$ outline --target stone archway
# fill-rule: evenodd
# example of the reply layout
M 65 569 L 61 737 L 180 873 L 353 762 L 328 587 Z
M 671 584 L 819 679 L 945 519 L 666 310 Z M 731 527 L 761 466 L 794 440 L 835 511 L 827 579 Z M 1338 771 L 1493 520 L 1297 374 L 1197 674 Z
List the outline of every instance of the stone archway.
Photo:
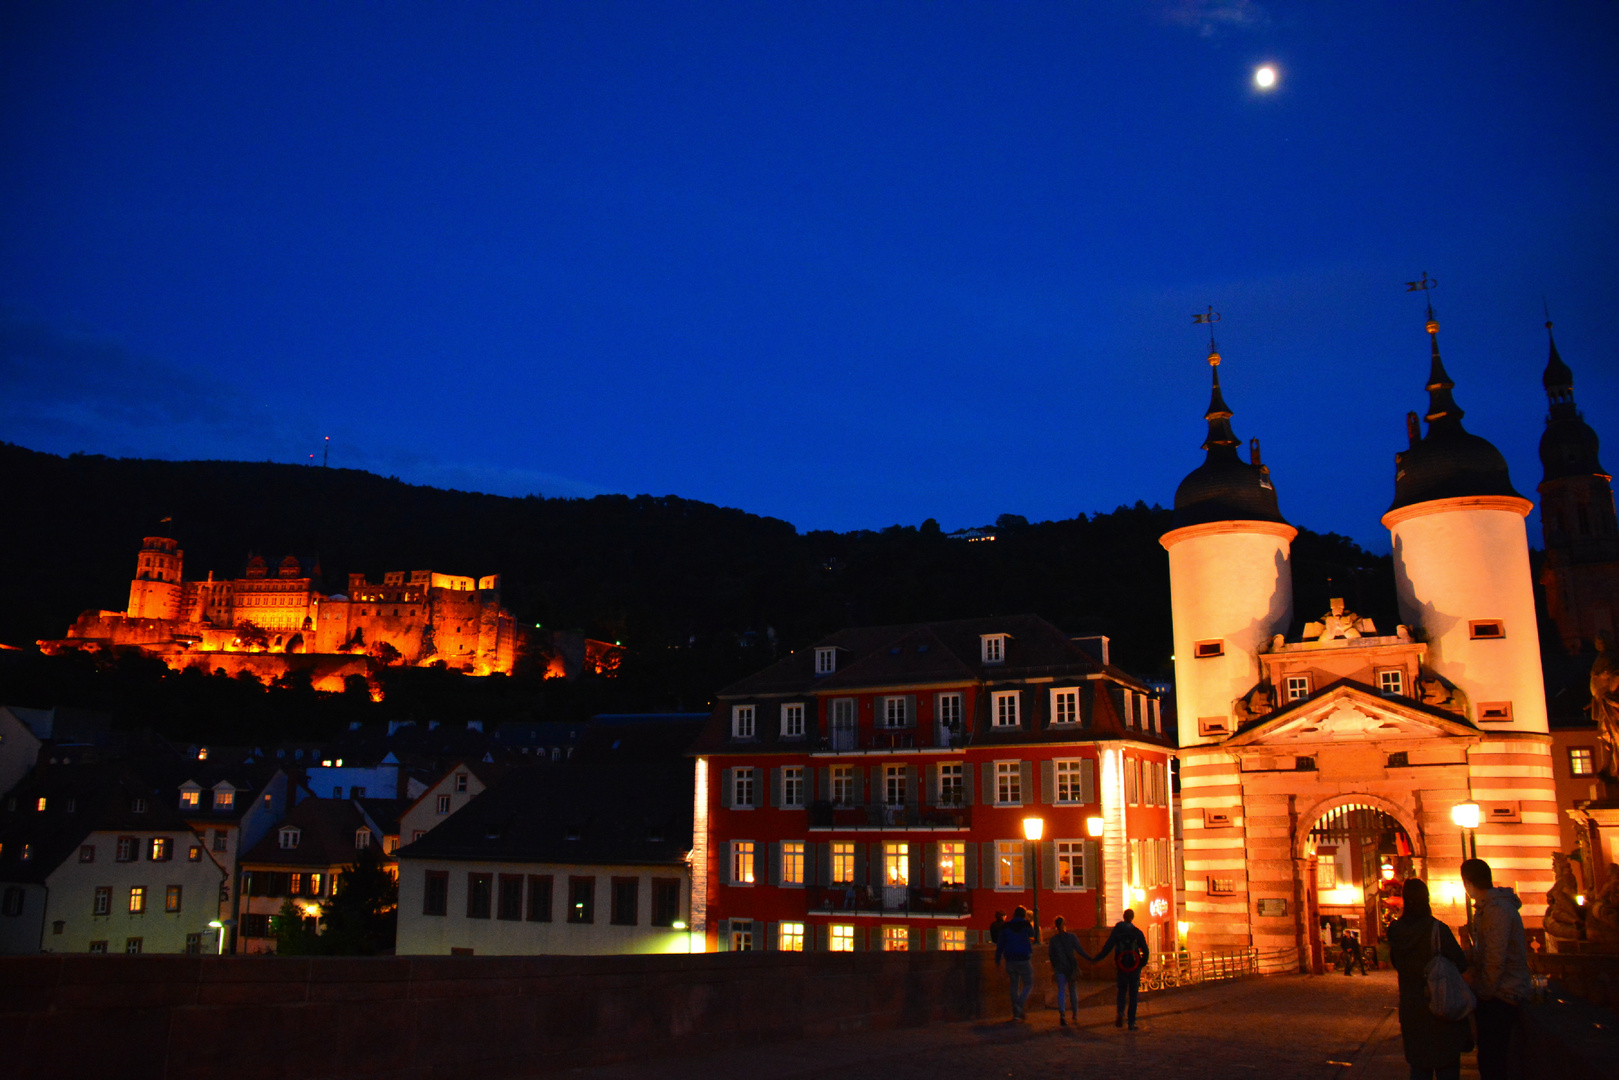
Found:
M 1413 858 L 1426 863 L 1426 841 L 1417 819 L 1409 810 L 1383 797 L 1367 793 L 1344 793 L 1327 798 L 1298 814 L 1295 834 L 1291 841 L 1295 859 L 1309 857 L 1307 847 L 1309 834 L 1319 822 L 1333 811 L 1348 806 L 1363 805 L 1386 813 L 1396 821 L 1408 836 L 1413 848 Z

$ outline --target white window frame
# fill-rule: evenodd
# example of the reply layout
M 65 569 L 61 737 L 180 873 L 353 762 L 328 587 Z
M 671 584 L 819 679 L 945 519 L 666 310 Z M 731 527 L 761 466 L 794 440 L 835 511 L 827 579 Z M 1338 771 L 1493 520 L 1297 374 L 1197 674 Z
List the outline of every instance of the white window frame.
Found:
M 757 846 L 753 840 L 732 840 L 730 846 L 730 885 L 750 888 L 756 881 L 756 868 Z
M 854 952 L 853 938 L 855 926 L 846 924 L 833 924 L 829 926 L 828 940 L 829 952 Z
M 937 695 L 936 704 L 936 714 L 940 724 L 952 730 L 961 730 L 964 722 L 964 698 L 961 692 L 945 692 Z
M 1284 704 L 1304 699 L 1309 696 L 1311 689 L 1311 677 L 1307 674 L 1292 674 L 1284 676 L 1283 683 L 1283 694 Z
M 940 951 L 966 951 L 966 932 L 964 928 L 958 927 L 943 927 L 938 929 L 938 947 Z
M 908 697 L 900 695 L 881 696 L 878 707 L 881 725 L 884 730 L 897 730 L 912 726 Z
M 1058 759 L 1053 762 L 1054 801 L 1061 805 L 1083 805 L 1083 759 Z M 1066 796 L 1064 792 L 1065 782 L 1068 788 Z
M 279 830 L 278 843 L 280 850 L 292 850 L 298 848 L 301 838 L 301 830 L 296 827 L 284 827 Z
M 801 922 L 783 922 L 778 925 L 778 938 L 777 947 L 778 951 L 791 952 L 803 952 L 805 948 L 805 924 Z
M 1085 842 L 1081 840 L 1054 840 L 1056 890 L 1061 891 L 1088 891 L 1090 887 L 1088 880 Z M 1068 883 L 1064 883 L 1064 867 L 1068 870 Z
M 981 634 L 981 662 L 985 664 L 999 664 L 1005 662 L 1007 634 Z
M 1402 668 L 1387 668 L 1377 670 L 1378 690 L 1383 697 L 1404 696 L 1405 673 Z
M 451 811 L 451 796 L 448 794 L 439 794 L 436 798 L 435 810 L 438 815 L 448 815 Z
M 1003 730 L 1013 729 L 1021 726 L 1020 691 L 1015 690 L 991 691 L 991 709 L 992 727 Z
M 753 930 L 754 924 L 752 920 L 731 920 L 731 949 L 736 952 L 747 951 L 753 951 Z
M 832 789 L 831 793 L 833 805 L 846 806 L 854 805 L 854 775 L 852 766 L 832 766 L 830 777 Z
M 938 860 L 938 876 L 940 885 L 960 885 L 965 883 L 966 857 L 966 841 L 942 841 L 937 844 Z
M 200 809 L 200 790 L 182 790 L 181 795 L 181 809 Z
M 752 705 L 734 705 L 732 709 L 732 734 L 734 738 L 743 739 L 751 739 L 756 737 L 756 707 Z
M 882 767 L 883 793 L 884 806 L 901 807 L 906 806 L 908 798 L 907 767 L 903 765 L 887 764 Z
M 1025 863 L 1025 840 L 996 840 L 995 844 L 996 860 L 994 890 L 999 891 L 1013 891 L 1020 892 L 1027 890 L 1027 879 Z
M 780 734 L 785 738 L 802 738 L 805 734 L 806 705 L 802 702 L 782 703 L 780 713 Z
M 938 794 L 940 805 L 959 806 L 965 803 L 965 765 L 961 762 L 945 762 L 939 764 L 939 789 Z M 948 785 L 946 781 L 954 781 Z
M 1568 752 L 1568 758 L 1570 775 L 1576 777 L 1586 777 L 1595 775 L 1594 762 L 1595 755 L 1593 747 L 1569 747 Z
M 830 850 L 830 867 L 831 885 L 846 885 L 854 883 L 856 851 L 854 843 L 833 841 Z
M 801 766 L 787 766 L 782 769 L 782 784 L 781 803 L 784 808 L 800 808 L 804 806 L 805 769 Z
M 1064 688 L 1053 688 L 1050 693 L 1051 701 L 1051 723 L 1056 726 L 1070 727 L 1078 725 L 1080 714 L 1078 687 L 1066 687 Z
M 1022 763 L 1018 761 L 996 761 L 994 772 L 996 784 L 995 794 L 995 806 L 1021 806 L 1024 802 L 1022 788 Z
M 836 657 L 837 649 L 833 647 L 818 647 L 815 651 L 815 675 L 822 676 L 835 673 L 836 669 Z
M 739 767 L 732 770 L 732 808 L 750 808 L 755 805 L 756 783 L 756 771 L 754 767 Z
M 886 952 L 901 951 L 910 951 L 910 930 L 905 926 L 884 925 L 882 929 L 882 951 Z
M 804 841 L 783 841 L 781 845 L 780 884 L 784 886 L 801 886 L 805 884 L 805 863 L 807 847 Z
M 883 883 L 885 887 L 899 888 L 908 887 L 911 883 L 909 879 L 910 843 L 903 842 L 887 842 L 883 844 Z

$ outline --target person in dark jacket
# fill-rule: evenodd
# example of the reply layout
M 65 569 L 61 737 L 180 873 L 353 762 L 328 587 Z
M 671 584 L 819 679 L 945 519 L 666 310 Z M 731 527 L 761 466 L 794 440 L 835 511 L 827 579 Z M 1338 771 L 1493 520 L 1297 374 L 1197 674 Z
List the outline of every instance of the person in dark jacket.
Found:
M 1032 952 L 1036 935 L 1033 926 L 1027 921 L 1025 908 L 1019 906 L 1014 909 L 1012 918 L 1005 923 L 996 946 L 995 961 L 998 966 L 1004 958 L 1008 976 L 1013 1018 L 1022 1021 L 1025 1017 L 1025 1005 L 1032 989 Z
M 989 937 L 992 944 L 999 946 L 1002 932 L 1006 924 L 1004 913 L 996 910 L 988 930 Z
M 1111 953 L 1115 955 L 1117 972 L 1116 1027 L 1125 1027 L 1127 1013 L 1129 1030 L 1135 1030 L 1139 989 L 1142 970 L 1148 958 L 1147 942 L 1141 931 L 1133 925 L 1134 910 L 1125 910 L 1122 921 L 1115 925 L 1104 947 L 1093 959 L 1099 961 Z
M 1077 992 L 1078 962 L 1081 957 L 1091 960 L 1074 934 L 1065 930 L 1065 920 L 1060 916 L 1054 920 L 1054 932 L 1048 944 L 1048 953 L 1055 978 L 1060 1026 L 1068 1025 L 1063 1011 L 1065 991 L 1071 1011 L 1077 1023 Z
M 1410 1066 L 1412 1080 L 1460 1080 L 1460 1053 L 1471 1049 L 1472 1039 L 1467 1020 L 1447 1021 L 1432 1014 L 1428 1008 L 1426 967 L 1433 954 L 1433 932 L 1437 926 L 1441 954 L 1452 961 L 1461 972 L 1467 969 L 1467 959 L 1449 927 L 1433 918 L 1428 889 L 1424 881 L 1413 877 L 1403 882 L 1403 914 L 1388 927 L 1391 962 L 1398 975 L 1399 997 L 1398 1010 L 1406 1060 Z

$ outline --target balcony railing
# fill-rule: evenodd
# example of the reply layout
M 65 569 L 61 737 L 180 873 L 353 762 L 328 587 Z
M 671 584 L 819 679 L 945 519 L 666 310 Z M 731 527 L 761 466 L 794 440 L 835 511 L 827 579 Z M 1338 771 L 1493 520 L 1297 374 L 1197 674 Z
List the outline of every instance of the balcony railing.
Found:
M 808 888 L 809 912 L 818 914 L 901 915 L 944 917 L 967 917 L 972 911 L 970 890 L 948 886 L 936 887 L 845 885 Z
M 921 748 L 960 748 L 965 745 L 965 734 L 960 730 L 944 725 L 927 725 L 890 729 L 879 728 L 873 731 L 833 730 L 828 737 L 818 740 L 815 749 L 820 752 L 898 751 Z
M 808 806 L 809 827 L 838 829 L 903 828 L 965 829 L 971 827 L 971 807 L 948 805 L 923 806 L 914 803 L 892 804 L 881 802 L 849 804 L 818 801 Z

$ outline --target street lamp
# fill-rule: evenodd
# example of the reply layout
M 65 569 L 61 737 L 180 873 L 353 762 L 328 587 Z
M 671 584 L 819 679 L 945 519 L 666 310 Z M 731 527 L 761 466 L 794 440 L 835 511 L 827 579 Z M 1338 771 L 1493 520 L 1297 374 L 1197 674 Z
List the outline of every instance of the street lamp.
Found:
M 228 920 L 213 920 L 208 923 L 208 927 L 218 930 L 218 943 L 216 949 L 216 955 L 223 955 L 223 950 L 225 931 L 225 927 L 234 925 L 236 920 L 232 919 Z
M 1035 933 L 1035 941 L 1039 941 L 1039 914 L 1038 903 L 1041 872 L 1040 859 L 1040 841 L 1043 834 L 1043 819 L 1038 817 L 1023 818 L 1023 828 L 1026 840 L 1032 843 L 1034 848 L 1034 877 L 1032 882 L 1033 894 L 1033 917 Z
M 1462 831 L 1461 837 L 1463 859 L 1476 858 L 1476 830 L 1480 822 L 1481 810 L 1476 802 L 1469 801 L 1453 805 L 1452 820 Z M 1471 896 L 1466 893 L 1464 883 L 1463 890 L 1466 901 L 1466 914 L 1469 937 L 1472 937 L 1474 913 L 1474 906 Z
M 1097 908 L 1095 926 L 1102 929 L 1105 922 L 1105 905 L 1103 887 L 1103 862 L 1100 841 L 1105 831 L 1105 819 L 1101 816 L 1091 816 L 1086 819 L 1086 828 L 1088 836 L 1097 841 L 1096 878 L 1094 885 Z
M 687 922 L 677 920 L 671 924 L 671 928 L 682 933 L 686 940 L 688 954 L 692 953 L 692 945 L 691 936 Z

